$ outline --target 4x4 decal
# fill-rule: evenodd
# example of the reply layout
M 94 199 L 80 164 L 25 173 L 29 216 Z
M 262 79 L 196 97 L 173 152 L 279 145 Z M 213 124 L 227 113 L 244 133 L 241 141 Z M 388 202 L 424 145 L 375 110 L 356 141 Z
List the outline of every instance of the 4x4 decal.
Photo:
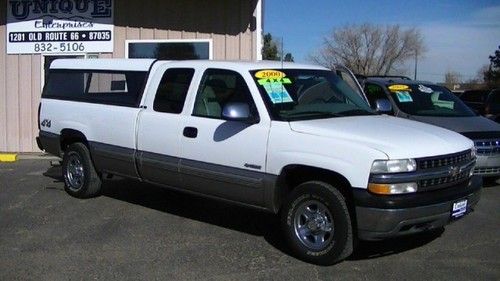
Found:
M 44 127 L 50 128 L 51 126 L 51 120 L 47 119 L 45 119 L 41 122 L 41 126 Z

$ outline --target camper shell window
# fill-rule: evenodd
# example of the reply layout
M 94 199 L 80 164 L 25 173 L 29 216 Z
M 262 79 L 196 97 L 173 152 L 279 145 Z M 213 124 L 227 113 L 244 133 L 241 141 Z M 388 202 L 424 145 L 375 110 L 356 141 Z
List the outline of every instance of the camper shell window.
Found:
M 54 69 L 49 71 L 49 76 L 41 98 L 47 98 L 96 103 L 134 107 L 138 107 L 147 77 L 148 72 L 142 71 L 112 71 L 90 70 L 72 70 Z

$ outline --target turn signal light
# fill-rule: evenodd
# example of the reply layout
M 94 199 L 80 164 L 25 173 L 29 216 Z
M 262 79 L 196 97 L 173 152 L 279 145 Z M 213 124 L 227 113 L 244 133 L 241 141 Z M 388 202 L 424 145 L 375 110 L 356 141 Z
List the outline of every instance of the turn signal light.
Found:
M 417 192 L 418 186 L 417 188 L 417 183 L 413 182 L 409 182 L 411 183 L 405 183 L 387 184 L 369 183 L 368 188 L 369 191 L 376 194 L 387 195 L 400 194 L 413 193 Z

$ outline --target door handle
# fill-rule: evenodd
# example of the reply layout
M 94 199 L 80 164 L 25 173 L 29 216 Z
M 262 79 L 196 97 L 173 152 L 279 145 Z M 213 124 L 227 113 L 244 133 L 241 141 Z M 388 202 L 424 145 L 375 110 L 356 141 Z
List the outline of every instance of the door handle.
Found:
M 197 128 L 193 127 L 185 127 L 183 131 L 183 135 L 188 138 L 196 138 L 197 136 L 198 131 Z

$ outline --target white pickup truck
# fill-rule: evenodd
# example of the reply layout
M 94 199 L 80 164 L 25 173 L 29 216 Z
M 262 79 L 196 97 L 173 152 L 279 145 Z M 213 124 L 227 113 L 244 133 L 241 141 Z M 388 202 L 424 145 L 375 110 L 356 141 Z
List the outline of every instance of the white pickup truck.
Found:
M 257 208 L 279 214 L 284 236 L 293 254 L 306 261 L 318 264 L 333 264 L 351 255 L 355 239 L 376 240 L 439 228 L 470 212 L 479 200 L 482 179 L 472 174 L 475 163 L 475 151 L 472 141 L 454 132 L 417 122 L 377 114 L 371 110 L 366 101 L 333 72 L 318 66 L 270 62 L 165 61 L 121 59 L 57 60 L 52 63 L 42 97 L 39 113 L 39 136 L 37 140 L 41 149 L 63 158 L 62 167 L 66 192 L 81 199 L 99 195 L 103 179 L 110 175 L 118 175 L 175 189 Z

